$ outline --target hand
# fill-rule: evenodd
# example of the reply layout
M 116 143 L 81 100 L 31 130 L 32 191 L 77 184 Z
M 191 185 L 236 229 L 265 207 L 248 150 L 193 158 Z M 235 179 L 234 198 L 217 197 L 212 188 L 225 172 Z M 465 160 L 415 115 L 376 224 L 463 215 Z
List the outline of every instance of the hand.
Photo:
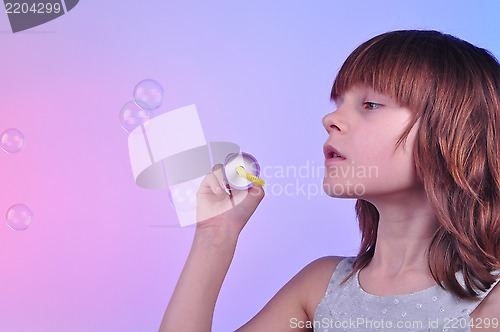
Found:
M 242 190 L 229 189 L 230 195 L 225 191 L 222 170 L 222 164 L 217 164 L 212 168 L 212 172 L 205 176 L 197 193 L 197 206 L 196 210 L 197 216 L 197 231 L 201 229 L 215 231 L 213 234 L 217 236 L 238 236 L 241 231 L 250 217 L 254 212 L 264 196 L 264 191 L 262 187 L 258 186 L 254 186 L 250 189 Z

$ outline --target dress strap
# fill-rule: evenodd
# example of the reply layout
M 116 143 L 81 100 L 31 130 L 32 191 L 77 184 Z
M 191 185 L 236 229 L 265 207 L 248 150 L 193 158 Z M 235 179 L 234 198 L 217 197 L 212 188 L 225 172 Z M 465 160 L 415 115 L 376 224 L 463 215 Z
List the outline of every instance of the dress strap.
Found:
M 492 291 L 494 287 L 498 285 L 500 281 L 500 269 L 492 272 L 491 273 L 491 274 L 496 276 L 497 278 L 495 282 L 484 292 L 483 292 L 477 296 L 479 296 L 479 300 L 475 302 L 473 306 L 472 306 L 468 309 L 469 313 L 469 314 L 477 308 L 482 302 L 488 294 Z M 463 285 L 462 281 L 463 279 L 462 275 L 460 272 L 461 279 L 459 279 L 460 283 Z
M 325 295 L 333 292 L 335 288 L 337 288 L 340 284 L 351 272 L 353 268 L 353 262 L 355 257 L 345 257 L 338 263 L 330 278 L 328 286 Z

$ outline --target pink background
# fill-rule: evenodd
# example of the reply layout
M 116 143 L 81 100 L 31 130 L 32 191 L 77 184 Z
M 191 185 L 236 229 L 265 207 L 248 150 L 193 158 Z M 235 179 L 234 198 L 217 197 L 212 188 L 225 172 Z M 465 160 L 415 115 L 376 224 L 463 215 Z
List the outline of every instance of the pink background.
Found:
M 329 102 L 329 88 L 344 58 L 360 43 L 377 34 L 391 30 L 415 28 L 443 30 L 500 55 L 498 4 L 492 1 L 385 1 L 383 5 L 364 1 L 280 1 L 272 3 L 265 1 L 81 1 L 71 12 L 47 24 L 13 35 L 4 12 L 0 13 L 0 132 L 14 126 L 26 135 L 26 145 L 19 154 L 0 153 L 0 279 L 0 331 L 107 331 L 156 331 L 187 256 L 193 236 L 193 228 L 164 227 L 176 223 L 175 212 L 169 204 L 166 191 L 141 189 L 134 184 L 129 162 L 126 134 L 117 117 L 122 104 L 132 99 L 134 84 L 147 77 L 158 80 L 167 93 L 159 113 L 195 103 L 208 141 L 231 141 L 256 157 L 264 168 L 323 164 L 322 146 L 327 137 L 320 119 L 334 108 Z M 232 331 L 250 319 L 302 266 L 324 255 L 352 255 L 357 251 L 359 238 L 351 200 L 334 200 L 322 193 L 285 195 L 270 191 L 242 233 L 235 256 L 216 307 L 213 331 Z M 8 228 L 4 216 L 11 204 L 24 203 L 35 213 L 31 227 L 23 232 Z M 309 184 L 321 189 L 322 174 L 303 178 L 266 178 L 268 185 Z

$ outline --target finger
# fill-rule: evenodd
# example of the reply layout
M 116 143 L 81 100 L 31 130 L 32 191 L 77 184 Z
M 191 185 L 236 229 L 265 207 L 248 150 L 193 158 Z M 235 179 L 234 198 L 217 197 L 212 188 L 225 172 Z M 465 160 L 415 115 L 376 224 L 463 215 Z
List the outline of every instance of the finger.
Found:
M 249 189 L 249 194 L 253 197 L 259 201 L 260 201 L 264 198 L 265 194 L 264 188 L 261 186 L 254 186 Z
M 215 171 L 222 168 L 223 166 L 223 165 L 219 163 L 220 164 L 217 164 L 213 165 L 212 170 L 213 171 Z
M 203 193 L 208 193 L 208 191 L 213 191 L 216 187 L 217 183 L 219 182 L 216 175 L 212 172 L 210 173 L 208 173 L 203 179 L 200 185 L 200 191 Z
M 201 188 L 205 188 L 199 192 L 206 194 L 212 193 L 216 195 L 231 195 L 226 188 L 225 183 L 223 179 L 222 168 L 222 164 L 216 164 L 213 168 L 214 171 L 206 175 L 200 187 Z
M 212 168 L 212 174 L 214 174 L 218 180 L 221 187 L 229 196 L 230 194 L 230 190 L 229 192 L 230 187 L 229 186 L 224 179 L 223 170 L 223 165 L 221 164 L 215 164 Z
M 225 191 L 222 185 L 220 180 L 215 173 L 211 173 L 207 175 L 207 183 L 214 194 L 218 195 L 221 194 L 225 194 Z

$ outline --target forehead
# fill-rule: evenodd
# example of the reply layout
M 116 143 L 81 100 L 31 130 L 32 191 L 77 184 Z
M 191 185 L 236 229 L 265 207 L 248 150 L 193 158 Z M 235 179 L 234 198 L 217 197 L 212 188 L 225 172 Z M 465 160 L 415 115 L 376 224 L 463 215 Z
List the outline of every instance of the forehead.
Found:
M 425 55 L 425 51 L 414 45 L 403 42 L 396 34 L 377 37 L 359 46 L 345 61 L 335 78 L 330 97 L 335 100 L 352 88 L 358 86 L 365 86 L 380 94 L 390 96 L 401 105 L 412 106 L 422 99 L 419 94 L 431 84 L 429 68 Z

